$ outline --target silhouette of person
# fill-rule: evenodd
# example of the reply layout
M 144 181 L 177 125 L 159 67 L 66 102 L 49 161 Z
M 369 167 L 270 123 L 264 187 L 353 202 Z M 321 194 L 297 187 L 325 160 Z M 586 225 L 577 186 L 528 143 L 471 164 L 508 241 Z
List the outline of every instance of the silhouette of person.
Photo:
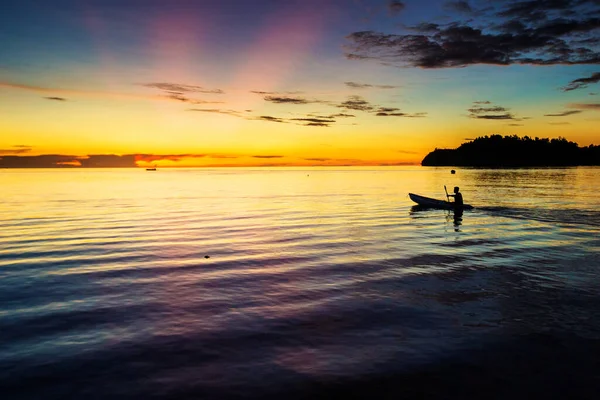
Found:
M 458 187 L 454 187 L 454 194 L 449 195 L 450 197 L 454 197 L 454 208 L 457 209 L 462 210 L 462 207 L 464 203 L 462 193 L 459 192 L 459 187 L 457 186 Z

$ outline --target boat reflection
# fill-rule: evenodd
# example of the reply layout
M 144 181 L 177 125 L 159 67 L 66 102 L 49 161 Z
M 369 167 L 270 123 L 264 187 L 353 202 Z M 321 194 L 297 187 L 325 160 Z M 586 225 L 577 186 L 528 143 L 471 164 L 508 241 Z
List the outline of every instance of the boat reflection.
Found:
M 460 228 L 463 224 L 463 210 L 442 210 L 430 207 L 423 206 L 419 205 L 415 205 L 410 208 L 409 214 L 414 218 L 420 218 L 427 217 L 428 213 L 426 212 L 430 212 L 433 214 L 443 211 L 445 214 L 447 222 L 453 222 L 455 232 L 461 232 Z

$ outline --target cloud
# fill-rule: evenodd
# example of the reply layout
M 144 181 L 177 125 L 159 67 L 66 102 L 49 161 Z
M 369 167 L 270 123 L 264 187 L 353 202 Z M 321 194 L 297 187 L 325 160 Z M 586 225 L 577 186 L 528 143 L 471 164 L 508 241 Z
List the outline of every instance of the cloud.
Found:
M 255 158 L 264 159 L 269 159 L 282 158 L 285 156 L 277 155 L 254 155 L 251 157 Z
M 191 108 L 186 110 L 187 111 L 198 112 L 213 113 L 229 115 L 237 117 L 244 117 L 241 112 L 233 110 L 219 109 L 213 109 L 215 108 L 207 109 L 195 108 Z
M 137 167 L 135 160 L 135 155 L 124 155 L 104 154 L 102 155 L 74 156 L 70 155 L 49 155 L 27 156 L 2 156 L 0 159 L 0 167 L 5 168 L 46 168 L 69 167 L 97 168 L 128 167 Z
M 566 86 L 561 89 L 566 92 L 582 88 L 585 88 L 591 84 L 596 83 L 600 81 L 600 72 L 595 72 L 589 77 L 576 79 L 572 81 Z
M 353 95 L 354 96 L 349 96 L 347 100 L 338 105 L 338 107 L 348 109 L 350 110 L 365 111 L 369 112 L 374 110 L 375 107 L 373 106 L 367 101 L 363 98 L 359 96 Z
M 331 160 L 330 158 L 303 158 L 303 160 L 308 161 L 312 161 L 323 162 Z
M 550 122 L 549 125 L 570 125 L 570 123 L 568 122 Z
M 23 145 L 17 145 L 13 146 L 9 149 L 0 149 L 0 155 L 11 155 L 24 154 L 30 152 L 31 152 L 32 148 L 31 146 Z
M 203 158 L 209 156 L 205 154 L 135 154 L 134 156 L 136 162 L 140 161 L 145 162 L 152 162 L 165 160 L 172 161 L 178 161 L 185 158 Z
M 444 7 L 449 10 L 464 13 L 471 13 L 474 11 L 473 10 L 468 2 L 463 0 L 459 0 L 461 1 L 449 1 L 444 4 Z
M 193 93 L 216 94 L 222 94 L 225 92 L 220 89 L 207 89 L 203 87 L 195 85 L 179 84 L 175 83 L 160 82 L 156 83 L 145 83 L 140 85 L 147 87 L 159 89 L 165 91 L 171 92 L 186 93 Z
M 388 9 L 392 15 L 395 15 L 399 13 L 405 9 L 406 7 L 405 3 L 401 1 L 395 0 L 389 0 L 388 3 Z
M 306 104 L 310 103 L 307 99 L 299 97 L 291 97 L 269 96 L 265 96 L 264 99 L 266 101 L 279 104 Z
M 250 93 L 252 93 L 262 95 L 273 95 L 277 94 L 276 92 L 262 91 L 250 91 Z
M 333 123 L 335 123 L 335 120 L 331 119 L 319 118 L 292 118 L 291 121 L 298 121 L 303 122 L 305 126 L 320 126 L 324 127 L 328 126 Z
M 348 82 L 344 82 L 346 86 L 355 89 L 377 88 L 380 89 L 392 89 L 397 88 L 400 86 L 386 85 L 378 85 L 359 83 L 350 81 Z
M 352 118 L 356 117 L 356 116 L 352 114 L 340 113 L 336 113 L 338 114 L 333 114 L 325 118 Z
M 97 98 L 126 99 L 159 100 L 180 101 L 189 102 L 193 104 L 203 104 L 208 102 L 200 100 L 187 99 L 181 91 L 169 91 L 165 90 L 166 94 L 156 95 L 151 95 L 134 93 L 116 92 L 97 91 L 70 89 L 52 88 L 9 82 L 0 82 L 0 88 L 6 88 L 53 95 L 51 96 L 43 97 L 48 100 L 57 101 L 70 101 L 65 97 L 60 97 L 55 95 L 62 94 L 72 96 L 77 96 Z M 220 103 L 218 102 L 209 102 L 212 103 Z
M 469 113 L 468 117 L 476 119 L 495 120 L 519 120 L 506 108 L 501 106 L 497 106 L 488 101 L 483 102 L 479 101 L 480 102 L 474 102 L 472 107 L 467 110 Z
M 571 103 L 566 106 L 569 108 L 571 108 L 583 110 L 593 110 L 600 111 L 600 103 Z
M 349 59 L 374 59 L 384 63 L 425 68 L 440 68 L 461 67 L 478 64 L 501 65 L 521 64 L 536 65 L 600 64 L 600 42 L 597 37 L 597 31 L 600 26 L 600 3 L 596 0 L 576 0 L 514 1 L 503 0 L 494 3 L 498 6 L 477 10 L 478 18 L 465 21 L 458 17 L 443 25 L 425 23 L 409 28 L 416 33 L 386 33 L 371 31 L 354 32 L 347 36 L 348 43 L 346 54 Z
M 276 117 L 270 116 L 262 116 L 258 117 L 258 120 L 273 122 L 282 123 L 286 123 L 286 121 L 284 119 Z
M 562 117 L 577 114 L 583 112 L 582 110 L 569 110 L 567 111 L 560 112 L 558 113 L 548 114 L 544 114 L 544 116 L 555 117 Z
M 511 124 L 507 124 L 507 126 L 511 126 L 515 127 L 524 126 L 524 124 L 512 123 Z
M 415 113 L 411 114 L 402 112 L 378 112 L 374 115 L 382 117 L 390 116 L 393 117 L 402 117 L 419 118 L 426 117 L 427 113 L 423 112 L 419 113 Z
M 175 92 L 170 92 L 170 93 L 164 96 L 165 97 L 174 100 L 186 103 L 193 104 L 222 104 L 225 102 L 219 101 L 215 101 L 197 100 L 186 97 L 183 94 Z

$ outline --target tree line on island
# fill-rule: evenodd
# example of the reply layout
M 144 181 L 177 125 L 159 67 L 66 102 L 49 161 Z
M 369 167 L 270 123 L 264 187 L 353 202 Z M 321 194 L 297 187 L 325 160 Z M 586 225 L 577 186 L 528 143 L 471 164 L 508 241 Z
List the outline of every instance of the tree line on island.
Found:
M 456 149 L 436 149 L 428 154 L 422 161 L 421 166 L 460 166 L 483 167 L 522 167 L 545 166 L 585 166 L 600 165 L 600 145 L 590 145 L 586 147 L 581 147 L 576 143 L 561 137 L 553 139 L 543 138 L 532 138 L 525 136 L 521 138 L 516 135 L 506 136 L 495 134 L 490 136 L 482 136 L 462 144 Z

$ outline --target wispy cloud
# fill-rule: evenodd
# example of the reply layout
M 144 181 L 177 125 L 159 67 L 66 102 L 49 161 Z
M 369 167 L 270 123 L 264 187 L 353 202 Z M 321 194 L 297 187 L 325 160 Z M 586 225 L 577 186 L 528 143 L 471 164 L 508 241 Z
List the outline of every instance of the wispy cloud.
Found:
M 208 89 L 201 86 L 175 83 L 161 82 L 154 83 L 144 83 L 140 85 L 142 86 L 159 89 L 167 92 L 184 93 L 193 93 L 216 94 L 222 94 L 225 92 L 220 89 Z
M 600 111 L 600 103 L 571 103 L 567 105 L 568 108 L 572 108 L 582 110 L 591 110 Z
M 348 82 L 344 82 L 346 86 L 347 86 L 354 89 L 366 89 L 370 88 L 383 89 L 394 89 L 399 87 L 400 86 L 388 85 L 380 85 L 372 84 L 360 83 L 349 81 Z
M 561 117 L 568 116 L 581 113 L 583 111 L 581 110 L 569 110 L 561 112 L 548 114 L 544 114 L 544 116 L 553 117 Z
M 242 112 L 234 110 L 222 109 L 218 109 L 212 108 L 208 109 L 196 108 L 191 108 L 186 110 L 186 111 L 197 112 L 210 113 L 223 114 L 238 117 L 245 117 L 245 116 Z
M 286 122 L 284 119 L 276 117 L 270 116 L 259 116 L 258 119 L 259 120 L 271 122 L 283 123 L 287 123 Z
M 282 158 L 285 156 L 279 155 L 254 155 L 251 157 L 261 159 L 271 159 Z
M 467 110 L 469 113 L 468 117 L 476 119 L 493 120 L 519 120 L 513 114 L 509 112 L 509 109 L 501 106 L 494 105 L 488 101 L 480 101 L 478 102 L 474 102 L 472 107 Z
M 600 81 L 600 72 L 595 72 L 590 76 L 586 78 L 582 78 L 576 79 L 572 81 L 566 86 L 561 89 L 565 92 L 588 87 L 591 84 L 596 83 Z M 600 20 L 599 25 L 600 27 Z
M 0 82 L 0 88 L 4 88 L 20 90 L 51 95 L 43 98 L 52 101 L 68 101 L 69 99 L 63 96 L 57 95 L 67 95 L 71 97 L 77 96 L 78 97 L 107 98 L 116 99 L 151 100 L 187 102 L 194 104 L 203 104 L 208 102 L 202 100 L 190 99 L 184 96 L 182 92 L 169 91 L 156 95 L 151 95 L 135 93 L 99 91 L 93 90 L 75 89 L 55 88 L 32 85 L 10 82 Z M 210 103 L 219 103 L 211 101 Z
M 279 104 L 306 104 L 310 103 L 310 101 L 304 98 L 300 97 L 291 97 L 271 96 L 265 96 L 264 99 L 266 101 Z M 316 101 L 311 101 L 314 102 Z
M 8 149 L 0 149 L 0 155 L 4 154 L 5 155 L 14 155 L 23 154 L 31 152 L 32 148 L 31 146 L 23 145 L 15 145 Z

